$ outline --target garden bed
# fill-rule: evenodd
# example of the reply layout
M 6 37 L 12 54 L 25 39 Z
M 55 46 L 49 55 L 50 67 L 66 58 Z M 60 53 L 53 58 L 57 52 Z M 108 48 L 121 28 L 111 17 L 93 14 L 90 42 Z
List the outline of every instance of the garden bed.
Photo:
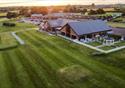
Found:
M 85 43 L 92 46 L 96 46 L 94 47 L 102 45 L 101 43 L 97 42 L 92 42 L 88 43 Z
M 120 47 L 125 46 L 125 41 L 122 41 L 118 43 L 113 44 L 115 45 L 108 46 L 100 47 L 100 49 L 107 50 L 115 49 L 116 48 Z

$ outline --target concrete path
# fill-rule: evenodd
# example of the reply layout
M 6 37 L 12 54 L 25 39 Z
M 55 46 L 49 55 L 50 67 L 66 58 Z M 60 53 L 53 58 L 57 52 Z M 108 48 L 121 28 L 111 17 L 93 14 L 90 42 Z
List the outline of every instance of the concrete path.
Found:
M 118 51 L 124 49 L 125 49 L 125 46 L 120 46 L 122 47 L 119 47 L 106 51 L 106 54 Z
M 16 32 L 11 32 L 12 36 L 20 43 L 18 44 L 24 45 L 25 43 L 20 37 L 16 35 Z

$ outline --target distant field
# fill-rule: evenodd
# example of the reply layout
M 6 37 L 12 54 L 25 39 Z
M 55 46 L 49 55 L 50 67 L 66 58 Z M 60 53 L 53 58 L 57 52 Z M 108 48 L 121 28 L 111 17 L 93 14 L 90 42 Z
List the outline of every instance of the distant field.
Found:
M 0 20 L 0 24 L 2 21 L 6 21 L 8 19 L 6 18 L 1 18 Z
M 26 42 L 26 45 L 22 46 L 17 46 L 19 47 L 11 50 L 5 51 L 0 52 L 0 88 L 125 88 L 125 54 L 125 50 L 107 55 L 97 56 L 92 56 L 92 52 L 94 52 L 94 51 L 80 45 L 72 43 L 64 39 L 55 36 L 51 36 L 47 34 L 34 31 L 31 31 L 27 32 L 22 32 L 17 34 Z M 77 65 L 82 66 L 80 67 L 81 71 L 77 69 L 77 74 L 73 75 L 72 70 L 76 69 L 65 69 L 69 70 L 68 74 L 72 74 L 68 76 L 61 74 L 61 76 L 65 76 L 60 78 L 60 74 L 58 73 L 62 68 L 62 72 L 66 66 L 71 68 L 74 66 L 78 66 Z M 85 72 L 87 70 L 92 74 L 88 74 L 88 78 L 84 78 L 83 73 L 82 68 Z M 70 82 L 68 81 L 74 79 L 68 77 L 73 77 L 74 75 L 74 78 L 81 77 L 81 78 L 82 79 Z M 67 77 L 67 79 L 64 78 Z
M 115 19 L 113 19 L 113 21 L 117 21 L 124 22 L 125 24 L 125 17 L 119 17 Z
M 112 12 L 107 12 L 104 14 L 97 14 L 94 16 L 113 16 L 120 15 L 122 13 Z
M 110 12 L 111 11 L 115 11 L 114 8 L 104 8 L 104 11 Z
M 125 28 L 125 23 L 121 23 L 113 22 L 108 22 L 109 25 L 113 27 L 120 27 Z
M 0 13 L 0 18 L 2 16 L 6 16 L 7 13 Z

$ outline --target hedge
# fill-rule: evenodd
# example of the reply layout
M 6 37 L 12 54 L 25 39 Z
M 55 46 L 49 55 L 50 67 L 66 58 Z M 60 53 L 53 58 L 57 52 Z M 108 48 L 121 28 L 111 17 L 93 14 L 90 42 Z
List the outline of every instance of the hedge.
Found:
M 17 25 L 14 23 L 10 23 L 6 22 L 2 24 L 4 25 L 2 26 L 14 27 Z
M 113 34 L 108 34 L 109 37 L 112 37 L 117 40 L 121 39 L 121 36 Z

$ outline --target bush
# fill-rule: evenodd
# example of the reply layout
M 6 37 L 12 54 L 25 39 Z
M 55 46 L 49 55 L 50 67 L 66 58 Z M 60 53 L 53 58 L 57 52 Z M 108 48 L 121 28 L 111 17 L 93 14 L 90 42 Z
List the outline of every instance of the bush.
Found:
M 98 13 L 96 14 L 105 14 L 106 13 L 103 9 L 99 8 L 99 10 L 98 8 L 96 12 Z
M 122 39 L 121 38 L 121 36 L 112 34 L 110 34 L 107 36 L 114 38 L 116 40 Z
M 94 15 L 98 13 L 94 10 L 90 10 L 88 14 L 90 15 Z
M 91 9 L 88 14 L 90 15 L 101 14 L 105 14 L 106 13 L 103 9 L 99 8 L 100 9 L 94 10 Z
M 16 18 L 18 15 L 18 13 L 14 12 L 8 12 L 6 17 L 9 19 L 14 18 Z
M 14 23 L 10 23 L 6 22 L 2 24 L 4 25 L 2 26 L 14 27 L 17 25 Z
M 113 22 L 122 22 L 124 20 L 120 19 L 113 19 Z

